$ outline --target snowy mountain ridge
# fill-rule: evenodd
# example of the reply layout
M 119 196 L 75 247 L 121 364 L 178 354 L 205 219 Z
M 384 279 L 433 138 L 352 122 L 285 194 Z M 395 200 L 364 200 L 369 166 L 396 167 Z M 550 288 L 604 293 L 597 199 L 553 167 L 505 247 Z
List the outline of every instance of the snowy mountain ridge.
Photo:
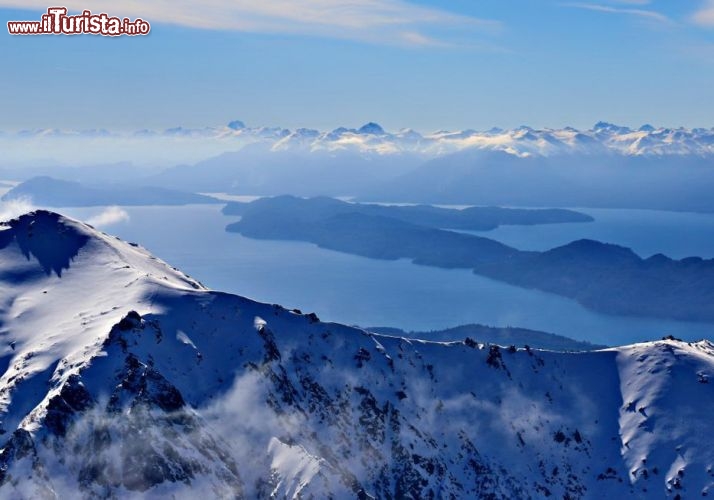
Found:
M 218 498 L 521 498 L 684 497 L 705 495 L 714 486 L 713 399 L 714 345 L 708 341 L 694 343 L 666 340 L 585 353 L 566 353 L 484 345 L 473 339 L 439 343 L 385 336 L 319 320 L 317 316 L 210 290 L 137 247 L 51 212 L 36 211 L 0 225 L 0 420 L 0 496 L 19 498 L 97 497 L 190 498 L 198 491 Z
M 357 129 L 341 127 L 330 131 L 300 128 L 294 130 L 278 127 L 247 127 L 242 121 L 236 120 L 224 126 L 195 129 L 179 127 L 159 131 L 143 130 L 127 133 L 104 130 L 70 130 L 48 129 L 26 130 L 5 136 L 24 139 L 39 138 L 118 138 L 122 139 L 159 137 L 182 139 L 215 139 L 233 142 L 237 146 L 259 142 L 276 151 L 351 151 L 381 155 L 410 153 L 428 156 L 438 156 L 468 149 L 500 151 L 519 156 L 547 156 L 563 154 L 619 154 L 629 156 L 652 155 L 687 155 L 706 156 L 714 154 L 714 128 L 670 128 L 647 125 L 634 129 L 601 121 L 588 130 L 579 130 L 571 127 L 539 129 L 523 126 L 508 130 L 493 128 L 487 131 L 466 130 L 420 133 L 411 129 L 404 129 L 394 132 L 385 131 L 378 123 L 370 122 Z

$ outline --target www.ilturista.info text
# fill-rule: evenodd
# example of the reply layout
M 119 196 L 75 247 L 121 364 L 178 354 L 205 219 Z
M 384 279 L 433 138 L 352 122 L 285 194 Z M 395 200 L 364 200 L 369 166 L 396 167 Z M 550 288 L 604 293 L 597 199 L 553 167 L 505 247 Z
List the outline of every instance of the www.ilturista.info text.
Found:
M 105 13 L 95 14 L 88 10 L 84 10 L 80 15 L 69 15 L 66 7 L 51 7 L 41 17 L 41 21 L 11 21 L 7 23 L 9 33 L 13 35 L 41 35 L 62 34 L 66 35 L 85 34 L 108 36 L 116 36 L 127 35 L 132 36 L 149 34 L 151 28 L 149 23 L 139 18 L 133 21 L 128 18 L 111 17 Z

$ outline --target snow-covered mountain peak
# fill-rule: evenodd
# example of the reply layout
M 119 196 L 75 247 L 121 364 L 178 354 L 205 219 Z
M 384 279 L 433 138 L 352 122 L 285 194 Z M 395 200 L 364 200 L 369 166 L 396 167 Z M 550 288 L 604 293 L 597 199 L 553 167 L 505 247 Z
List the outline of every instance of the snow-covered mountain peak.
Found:
M 37 210 L 0 223 L 0 248 L 3 252 L 3 259 L 0 263 L 8 276 L 13 274 L 7 271 L 17 266 L 31 269 L 41 268 L 47 275 L 54 274 L 59 278 L 65 270 L 69 270 L 75 259 L 82 258 L 83 265 L 79 267 L 79 272 L 86 272 L 88 267 L 111 263 L 129 271 L 136 276 L 142 275 L 181 288 L 201 288 L 200 284 L 154 257 L 148 252 L 134 243 L 127 243 L 105 234 L 82 222 L 45 210 Z M 19 259 L 18 254 L 22 255 L 25 259 Z
M 374 122 L 370 122 L 357 129 L 357 133 L 363 134 L 378 135 L 384 135 L 385 133 L 384 129 L 378 124 Z
M 0 365 L 8 367 L 0 377 L 0 416 L 0 429 L 11 430 L 27 416 L 25 388 L 28 384 L 37 391 L 52 380 L 58 388 L 73 374 L 77 373 L 99 352 L 113 325 L 119 322 L 131 310 L 150 310 L 154 295 L 161 290 L 203 290 L 200 284 L 152 256 L 140 247 L 126 243 L 102 233 L 83 223 L 46 211 L 38 210 L 0 224 L 0 360 Z M 37 376 L 45 381 L 35 388 Z

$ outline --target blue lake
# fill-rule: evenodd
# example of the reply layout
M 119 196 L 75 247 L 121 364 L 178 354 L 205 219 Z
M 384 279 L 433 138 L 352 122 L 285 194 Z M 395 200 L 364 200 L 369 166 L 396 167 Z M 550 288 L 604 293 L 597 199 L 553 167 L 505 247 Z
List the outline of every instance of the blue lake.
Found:
M 407 261 L 378 261 L 322 249 L 308 243 L 252 240 L 224 230 L 225 226 L 238 218 L 222 216 L 219 206 L 189 206 L 185 207 L 124 207 L 131 219 L 101 229 L 127 240 L 138 242 L 159 257 L 215 289 L 242 295 L 258 300 L 317 313 L 321 319 L 365 326 L 394 326 L 410 330 L 438 329 L 472 322 L 490 325 L 525 327 L 611 345 L 658 338 L 669 334 L 689 340 L 714 337 L 714 325 L 643 318 L 610 316 L 590 311 L 569 299 L 538 291 L 522 289 L 477 276 L 467 270 L 447 270 L 413 265 Z M 520 248 L 544 249 L 584 237 L 626 245 L 645 256 L 660 252 L 675 257 L 694 255 L 714 258 L 714 216 L 709 215 L 632 210 L 584 210 L 596 218 L 594 223 L 539 226 L 509 226 L 481 234 Z M 98 208 L 60 210 L 77 218 L 86 219 L 100 212 Z
M 714 258 L 714 214 L 706 214 L 682 212 L 670 212 L 650 210 L 625 210 L 580 208 L 576 210 L 586 213 L 595 218 L 595 222 L 587 223 L 559 224 L 531 226 L 502 226 L 492 231 L 473 233 L 495 239 L 520 249 L 533 250 L 544 250 L 568 243 L 581 238 L 588 238 L 610 243 L 615 243 L 631 248 L 643 258 L 659 253 L 678 259 L 691 256 Z

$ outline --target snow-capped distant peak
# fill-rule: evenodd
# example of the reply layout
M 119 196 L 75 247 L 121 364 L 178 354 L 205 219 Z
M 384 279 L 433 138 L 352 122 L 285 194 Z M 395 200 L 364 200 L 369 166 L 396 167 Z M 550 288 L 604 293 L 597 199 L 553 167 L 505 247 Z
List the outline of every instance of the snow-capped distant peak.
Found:
M 328 151 L 345 150 L 369 154 L 391 154 L 412 153 L 432 157 L 467 149 L 476 149 L 500 151 L 518 156 L 548 156 L 562 154 L 594 154 L 611 153 L 625 155 L 690 155 L 705 156 L 714 155 L 714 129 L 660 128 L 647 124 L 635 129 L 603 121 L 598 122 L 590 130 L 579 130 L 569 126 L 561 129 L 537 128 L 524 125 L 510 129 L 493 128 L 482 131 L 469 129 L 457 130 L 444 130 L 428 133 L 422 133 L 409 129 L 393 132 L 387 131 L 377 123 L 370 122 L 358 128 L 339 127 L 331 131 L 322 131 L 305 128 L 290 130 L 278 127 L 248 127 L 239 119 L 220 127 L 197 129 L 175 127 L 159 131 L 143 130 L 128 134 L 135 139 L 148 140 L 159 137 L 167 137 L 173 140 L 222 141 L 237 141 L 232 147 L 259 142 L 267 144 L 269 149 L 282 151 L 294 148 L 310 151 Z M 126 134 L 102 130 L 73 131 L 49 129 L 19 131 L 15 134 L 0 134 L 4 140 L 32 140 L 79 139 L 86 137 L 105 140 L 124 138 Z
M 227 125 L 228 128 L 234 130 L 241 130 L 246 128 L 246 126 L 244 122 L 240 120 L 234 120 L 230 122 Z
M 384 135 L 385 133 L 384 129 L 378 124 L 373 122 L 369 122 L 358 129 L 356 133 L 363 134 L 380 135 Z

